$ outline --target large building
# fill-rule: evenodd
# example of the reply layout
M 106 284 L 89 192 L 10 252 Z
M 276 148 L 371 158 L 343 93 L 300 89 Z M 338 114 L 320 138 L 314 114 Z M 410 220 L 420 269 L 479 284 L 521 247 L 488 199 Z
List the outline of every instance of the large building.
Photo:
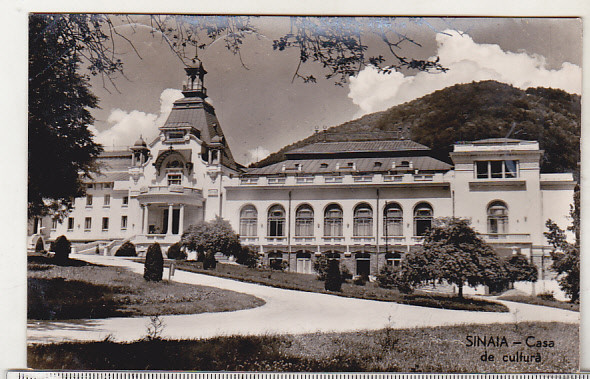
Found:
M 105 152 L 100 157 L 101 173 L 87 181 L 87 197 L 75 199 L 73 210 L 63 222 L 37 220 L 31 232 L 52 240 L 63 233 L 72 241 L 78 251 L 97 249 L 110 254 L 127 239 L 133 242 L 142 250 L 155 241 L 166 247 L 177 241 L 188 225 L 219 216 L 228 220 L 240 236 L 242 242 L 260 253 L 265 264 L 285 262 L 290 271 L 311 273 L 315 257 L 326 254 L 339 259 L 355 274 L 374 274 L 385 264 L 398 265 L 405 253 L 420 248 L 423 232 L 430 227 L 433 218 L 453 216 L 470 219 L 473 227 L 501 254 L 520 252 L 543 264 L 542 258 L 551 250 L 544 237 L 545 221 L 550 218 L 563 228 L 569 224 L 568 215 L 575 184 L 572 174 L 539 172 L 543 153 L 537 142 L 503 138 L 456 143 L 450 157 L 452 165 L 435 158 L 427 147 L 409 140 L 393 140 L 317 143 L 289 151 L 284 161 L 260 168 L 245 168 L 235 162 L 212 106 L 208 104 L 202 64 L 198 61 L 194 66 L 186 68 L 189 83 L 183 87 L 184 98 L 177 101 L 156 139 L 147 143 L 141 138 L 129 150 Z

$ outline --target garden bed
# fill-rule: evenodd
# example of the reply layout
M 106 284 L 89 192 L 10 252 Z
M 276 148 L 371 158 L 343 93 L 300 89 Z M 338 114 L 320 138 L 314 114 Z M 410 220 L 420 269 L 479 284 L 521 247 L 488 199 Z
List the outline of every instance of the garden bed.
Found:
M 267 269 L 251 268 L 240 265 L 218 263 L 216 269 L 206 270 L 202 269 L 201 263 L 190 261 L 176 261 L 176 267 L 183 270 L 269 286 L 310 292 L 327 293 L 342 296 L 373 300 L 395 302 L 405 304 L 447 309 L 478 311 L 503 312 L 509 312 L 508 307 L 495 302 L 469 297 L 461 298 L 444 294 L 435 294 L 417 291 L 412 294 L 403 294 L 394 289 L 387 289 L 379 287 L 376 283 L 367 283 L 363 285 L 356 285 L 349 282 L 343 283 L 341 292 L 329 292 L 324 289 L 324 282 L 317 279 L 316 275 L 287 272 Z

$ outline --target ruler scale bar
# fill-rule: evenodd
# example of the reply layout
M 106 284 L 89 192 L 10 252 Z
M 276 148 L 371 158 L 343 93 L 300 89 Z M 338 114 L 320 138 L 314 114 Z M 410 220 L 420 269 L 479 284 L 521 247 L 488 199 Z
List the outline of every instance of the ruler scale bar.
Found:
M 48 371 L 18 370 L 7 372 L 7 379 L 439 379 L 562 379 L 590 379 L 590 373 L 554 374 L 537 373 L 533 374 L 455 374 L 400 373 L 270 373 L 248 372 L 180 372 L 100 371 Z

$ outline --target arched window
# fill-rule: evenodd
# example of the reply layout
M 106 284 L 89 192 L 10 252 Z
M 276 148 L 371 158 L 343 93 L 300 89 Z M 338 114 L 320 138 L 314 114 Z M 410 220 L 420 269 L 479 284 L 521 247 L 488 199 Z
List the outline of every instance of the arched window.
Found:
M 508 209 L 505 203 L 501 201 L 494 201 L 489 205 L 487 210 L 488 220 L 488 233 L 493 234 L 497 234 L 508 233 Z
M 274 205 L 269 209 L 268 214 L 268 236 L 273 237 L 283 237 L 285 234 L 285 212 L 284 208 L 280 205 Z
M 353 229 L 353 236 L 372 236 L 373 232 L 373 219 L 372 208 L 367 204 L 361 204 L 356 206 L 354 210 Z
M 255 207 L 251 205 L 246 205 L 248 206 L 243 207 L 240 213 L 240 236 L 247 237 L 253 237 L 257 236 L 257 211 Z
M 306 204 L 298 207 L 296 211 L 295 228 L 295 236 L 314 236 L 314 213 L 312 207 Z
M 402 209 L 400 205 L 396 203 L 389 203 L 384 210 L 384 236 L 403 236 L 403 213 Z
M 343 227 L 342 229 L 343 221 L 343 214 L 342 210 L 340 206 L 336 204 L 331 204 L 326 208 L 324 216 L 324 236 L 329 237 L 339 237 L 343 235 Z
M 422 236 L 431 228 L 433 216 L 433 211 L 431 205 L 427 203 L 419 203 L 414 210 L 414 236 Z
M 268 253 L 269 266 L 271 269 L 276 270 L 282 271 L 284 269 L 283 260 L 283 254 L 282 252 L 277 250 L 278 251 L 273 251 Z

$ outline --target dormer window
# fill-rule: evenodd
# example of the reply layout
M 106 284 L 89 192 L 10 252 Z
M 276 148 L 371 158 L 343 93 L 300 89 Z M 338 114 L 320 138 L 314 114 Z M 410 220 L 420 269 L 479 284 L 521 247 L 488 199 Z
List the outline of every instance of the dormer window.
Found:
M 382 167 L 382 162 L 378 161 L 377 161 L 375 162 L 374 163 L 374 167 L 376 168 L 378 168 Z
M 401 162 L 399 167 L 406 168 L 410 167 L 410 162 L 408 161 L 403 161 Z
M 328 164 L 326 163 L 321 163 L 320 166 L 320 168 L 328 168 Z
M 185 132 L 183 131 L 168 131 L 167 134 L 167 140 L 183 140 L 185 135 Z

